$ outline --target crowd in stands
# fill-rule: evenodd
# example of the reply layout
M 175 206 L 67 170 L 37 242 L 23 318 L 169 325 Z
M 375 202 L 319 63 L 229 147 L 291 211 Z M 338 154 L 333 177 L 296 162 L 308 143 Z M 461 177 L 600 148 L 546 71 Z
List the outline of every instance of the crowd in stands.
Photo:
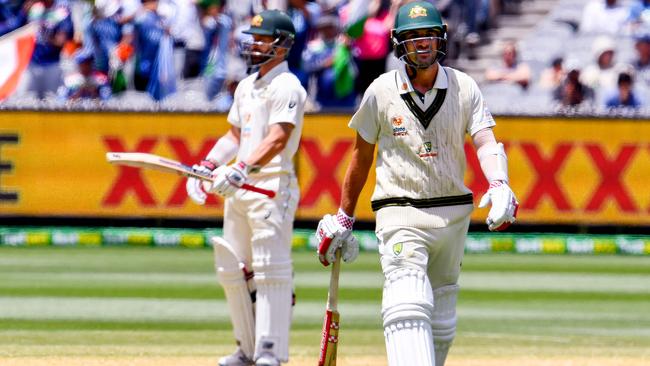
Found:
M 560 0 L 548 19 L 537 27 L 532 35 L 518 42 L 506 42 L 502 48 L 502 64 L 486 69 L 484 91 L 490 104 L 502 104 L 496 109 L 513 111 L 512 100 L 516 100 L 519 110 L 531 111 L 545 105 L 555 104 L 554 111 L 597 113 L 628 112 L 634 113 L 650 106 L 650 0 Z
M 53 100 L 57 103 L 70 103 L 81 100 L 91 100 L 106 103 L 119 99 L 126 103 L 145 103 L 174 100 L 179 105 L 203 102 L 211 110 L 224 111 L 229 108 L 236 85 L 249 71 L 239 55 L 238 45 L 247 36 L 241 32 L 248 26 L 250 17 L 265 7 L 284 9 L 291 17 L 297 32 L 294 45 L 288 57 L 289 67 L 299 78 L 310 95 L 311 109 L 348 109 L 354 107 L 365 89 L 375 77 L 396 65 L 389 40 L 389 35 L 397 8 L 410 0 L 241 0 L 235 1 L 217 0 L 0 0 L 0 36 L 31 22 L 38 24 L 36 43 L 31 62 L 12 98 L 27 100 Z M 449 46 L 448 59 L 458 58 L 464 51 L 470 54 L 505 3 L 522 0 L 432 0 L 449 23 Z

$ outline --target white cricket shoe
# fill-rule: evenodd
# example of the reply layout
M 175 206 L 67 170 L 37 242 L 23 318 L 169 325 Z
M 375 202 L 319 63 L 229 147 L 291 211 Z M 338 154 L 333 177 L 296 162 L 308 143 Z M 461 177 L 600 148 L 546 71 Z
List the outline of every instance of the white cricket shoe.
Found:
M 230 355 L 219 358 L 218 365 L 221 366 L 251 366 L 255 365 L 254 361 L 247 357 L 241 349 L 237 347 L 237 351 Z
M 281 364 L 278 358 L 271 352 L 263 352 L 257 359 L 255 363 L 255 366 L 280 366 Z

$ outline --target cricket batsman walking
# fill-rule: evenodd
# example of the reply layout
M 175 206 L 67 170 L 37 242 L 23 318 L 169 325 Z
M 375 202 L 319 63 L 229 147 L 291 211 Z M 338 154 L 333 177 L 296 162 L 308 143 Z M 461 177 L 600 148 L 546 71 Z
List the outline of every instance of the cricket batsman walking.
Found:
M 289 333 L 291 321 L 293 293 L 291 247 L 293 222 L 299 198 L 299 192 L 292 159 L 298 148 L 303 122 L 306 93 L 297 78 L 289 72 L 286 58 L 294 40 L 295 30 L 291 20 L 285 13 L 275 10 L 266 10 L 252 18 L 249 29 L 243 32 L 252 35 L 252 40 L 242 43 L 242 53 L 250 68 L 259 70 L 240 82 L 234 96 L 234 101 L 227 118 L 232 127 L 220 138 L 204 160 L 193 166 L 197 170 L 212 173 L 214 182 L 206 187 L 197 179 L 188 179 L 186 188 L 189 196 L 197 203 L 204 204 L 207 193 L 217 193 L 225 198 L 224 237 L 213 239 L 217 275 L 227 297 L 237 348 L 234 354 L 219 359 L 220 366 L 274 366 L 288 361 Z M 239 187 L 245 183 L 276 192 L 274 199 Z M 227 165 L 234 157 L 235 163 Z
M 486 221 L 490 230 L 502 230 L 515 221 L 518 202 L 508 184 L 507 158 L 502 144 L 496 142 L 492 129 L 495 123 L 474 80 L 458 70 L 441 66 L 438 62 L 445 52 L 447 29 L 435 7 L 426 1 L 415 1 L 399 7 L 391 37 L 394 50 L 401 63 L 401 68 L 382 74 L 367 89 L 360 106 L 348 125 L 358 133 L 344 182 L 340 207 L 337 214 L 325 216 L 318 225 L 317 234 L 319 259 L 326 265 L 334 260 L 336 249 L 341 248 L 344 260 L 354 260 L 359 246 L 351 234 L 355 207 L 376 152 L 376 182 L 371 204 L 376 214 L 376 234 L 378 238 L 382 270 L 385 277 L 382 305 L 383 325 L 389 366 L 443 366 L 456 332 L 456 302 L 459 289 L 458 280 L 473 203 L 472 193 L 463 183 L 466 161 L 464 149 L 465 136 L 469 133 L 476 148 L 482 170 L 491 185 L 478 206 L 492 204 Z

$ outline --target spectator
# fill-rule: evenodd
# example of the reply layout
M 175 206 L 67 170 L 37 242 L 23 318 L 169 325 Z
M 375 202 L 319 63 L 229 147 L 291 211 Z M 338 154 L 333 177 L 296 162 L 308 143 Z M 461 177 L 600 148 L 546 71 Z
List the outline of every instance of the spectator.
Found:
M 565 71 L 563 67 L 563 57 L 557 57 L 552 60 L 550 67 L 544 69 L 540 76 L 539 82 L 539 86 L 544 89 L 554 89 L 558 87 L 561 83 L 565 76 Z
M 593 0 L 584 7 L 581 21 L 579 25 L 579 31 L 582 33 L 598 33 L 612 35 L 612 36 L 622 34 L 628 19 L 629 11 L 626 7 L 619 5 L 617 0 Z
M 93 50 L 96 70 L 100 71 L 108 75 L 112 65 L 114 69 L 118 66 L 115 59 L 118 44 L 123 43 L 129 43 L 131 40 L 132 24 L 123 24 L 120 2 L 117 0 L 96 0 L 93 19 L 89 26 L 87 41 L 91 44 L 86 44 L 85 48 L 89 47 Z
M 159 46 L 165 32 L 163 25 L 163 19 L 157 12 L 158 0 L 143 0 L 141 9 L 135 18 L 134 30 L 135 68 L 133 78 L 135 89 L 139 91 L 146 91 L 153 71 L 154 64 L 157 58 Z
M 77 65 L 77 71 L 67 76 L 64 81 L 64 85 L 59 90 L 59 96 L 66 100 L 93 99 L 105 101 L 111 97 L 111 88 L 106 74 L 94 69 L 94 56 L 92 50 L 88 49 L 81 49 L 76 52 L 74 58 Z
M 617 86 L 617 90 L 613 92 L 606 98 L 605 103 L 606 108 L 616 108 L 623 107 L 638 108 L 642 104 L 634 92 L 633 87 L 633 78 L 631 74 L 626 72 L 622 72 L 618 75 Z
M 515 42 L 509 42 L 504 45 L 502 52 L 502 64 L 496 67 L 488 68 L 485 75 L 487 81 L 494 82 L 502 82 L 518 84 L 523 88 L 527 88 L 529 84 L 531 76 L 530 67 L 525 63 L 518 61 L 517 49 Z
M 335 15 L 323 15 L 317 23 L 318 34 L 316 38 L 309 43 L 303 55 L 303 62 L 305 72 L 316 80 L 316 100 L 321 107 L 328 108 L 350 108 L 354 107 L 356 99 L 356 94 L 353 89 L 341 90 L 341 87 L 337 88 L 337 82 L 338 72 L 348 72 L 347 65 L 339 65 L 347 68 L 344 70 L 338 70 L 334 67 L 335 57 L 337 57 L 337 52 L 347 52 L 340 48 L 348 46 L 343 43 L 340 31 L 338 17 Z
M 632 63 L 638 77 L 641 80 L 645 87 L 650 87 L 650 29 L 645 29 L 647 30 L 637 32 L 635 43 L 636 57 Z
M 623 66 L 615 63 L 615 43 L 613 39 L 607 36 L 598 36 L 592 45 L 592 54 L 594 58 L 594 62 L 585 67 L 581 75 L 581 82 L 595 91 L 613 89 L 617 86 L 617 77 Z
M 635 0 L 630 6 L 628 22 L 630 26 L 631 31 L 634 32 L 640 28 L 647 27 L 650 23 L 650 0 Z
M 580 81 L 580 70 L 577 64 L 568 64 L 566 70 L 567 70 L 567 74 L 560 86 L 557 87 L 553 93 L 553 99 L 559 102 L 560 106 L 574 108 L 582 105 L 592 103 L 594 96 L 593 90 Z
M 288 6 L 287 13 L 291 18 L 296 31 L 294 43 L 287 59 L 290 71 L 297 76 L 304 88 L 307 88 L 307 77 L 302 68 L 302 54 L 305 49 L 307 44 L 314 29 L 315 22 L 320 15 L 320 7 L 317 3 L 304 0 L 288 0 Z
M 60 64 L 61 56 L 61 51 L 66 42 L 73 38 L 73 26 L 69 9 L 63 2 L 57 3 L 53 0 L 44 0 L 31 3 L 28 7 L 28 20 L 40 24 L 31 61 L 26 73 L 24 73 L 17 93 L 35 92 L 37 97 L 42 99 L 49 93 L 56 93 L 59 87 L 63 84 L 62 71 Z
M 201 18 L 201 23 L 206 41 L 206 46 L 203 51 L 201 66 L 205 82 L 206 94 L 209 99 L 213 99 L 222 89 L 227 76 L 227 60 L 229 49 L 232 39 L 231 35 L 233 27 L 233 23 L 230 17 L 223 12 L 224 8 L 224 4 L 219 0 L 203 0 L 199 2 L 199 11 Z
M 23 5 L 22 1 L 5 1 L 0 1 L 0 36 L 10 32 L 20 27 L 25 24 L 27 19 L 26 10 Z
M 174 62 L 177 75 L 181 75 L 186 79 L 198 77 L 200 75 L 203 52 L 206 46 L 206 41 L 204 33 L 202 29 L 197 8 L 193 0 L 161 0 L 158 8 L 158 12 L 164 19 L 164 24 L 169 25 L 169 29 L 174 42 Z
M 366 21 L 363 27 L 363 32 L 361 36 L 352 42 L 352 52 L 358 70 L 364 70 L 357 76 L 355 87 L 356 93 L 362 95 L 373 80 L 386 71 L 386 60 L 390 50 L 388 39 L 390 32 L 393 27 L 396 13 L 400 4 L 400 0 L 371 0 Z M 349 5 L 342 9 L 341 17 L 343 22 L 347 23 L 348 13 L 350 8 Z

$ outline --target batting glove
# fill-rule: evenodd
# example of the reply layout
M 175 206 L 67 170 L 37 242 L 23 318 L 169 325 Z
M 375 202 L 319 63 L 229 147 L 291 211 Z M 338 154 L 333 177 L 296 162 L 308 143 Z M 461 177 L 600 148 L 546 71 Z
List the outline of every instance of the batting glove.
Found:
M 505 181 L 495 181 L 490 183 L 489 189 L 481 199 L 479 205 L 480 208 L 486 207 L 490 203 L 492 205 L 487 217 L 486 222 L 490 231 L 500 231 L 504 230 L 516 221 L 516 217 L 519 205 L 513 192 Z
M 315 236 L 318 243 L 318 251 L 319 261 L 326 267 L 336 259 L 336 250 L 341 248 L 342 259 L 346 262 L 352 262 L 357 258 L 359 251 L 359 247 L 358 242 L 352 234 L 352 227 L 354 222 L 354 218 L 349 216 L 340 209 L 336 215 L 325 215 L 320 221 L 317 228 Z
M 225 197 L 232 197 L 238 189 L 245 183 L 248 178 L 248 174 L 250 171 L 250 167 L 243 162 L 238 162 L 229 166 L 228 166 L 223 169 L 218 169 L 215 173 L 215 179 L 210 190 L 211 193 L 217 193 Z
M 189 177 L 186 182 L 186 190 L 189 197 L 196 203 L 200 205 L 204 205 L 207 197 L 206 189 L 209 189 L 209 184 L 197 178 Z M 207 160 L 203 160 L 198 164 L 194 164 L 192 167 L 193 170 L 202 174 L 211 175 L 213 171 L 217 168 L 217 165 Z M 205 183 L 207 186 L 203 187 Z

